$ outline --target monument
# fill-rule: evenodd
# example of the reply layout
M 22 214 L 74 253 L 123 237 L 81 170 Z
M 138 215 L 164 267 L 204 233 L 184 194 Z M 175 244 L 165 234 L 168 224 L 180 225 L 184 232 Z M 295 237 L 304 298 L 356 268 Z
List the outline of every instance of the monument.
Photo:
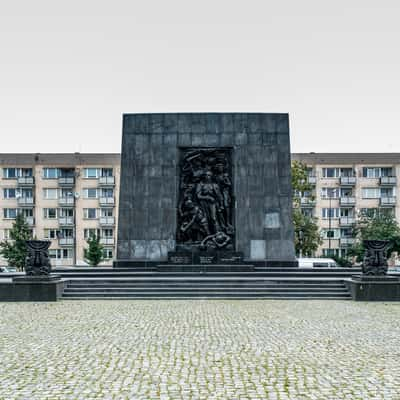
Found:
M 289 126 L 288 114 L 246 113 L 170 113 L 164 114 L 124 114 L 123 125 L 117 255 L 114 267 L 128 267 L 163 264 L 221 264 L 248 263 L 265 266 L 296 266 L 293 238 Z
M 387 275 L 388 270 L 387 255 L 386 255 L 390 242 L 386 240 L 364 240 L 363 244 L 365 251 L 362 267 L 362 274 L 352 276 L 352 278 L 346 281 L 347 285 L 350 291 L 353 300 L 360 301 L 400 301 L 400 278 L 396 276 Z
M 47 240 L 26 240 L 27 256 L 25 262 L 25 274 L 12 277 L 12 282 L 0 283 L 0 301 L 55 301 L 60 300 L 64 286 L 64 282 L 59 275 L 52 274 L 50 261 L 48 251 L 51 242 Z

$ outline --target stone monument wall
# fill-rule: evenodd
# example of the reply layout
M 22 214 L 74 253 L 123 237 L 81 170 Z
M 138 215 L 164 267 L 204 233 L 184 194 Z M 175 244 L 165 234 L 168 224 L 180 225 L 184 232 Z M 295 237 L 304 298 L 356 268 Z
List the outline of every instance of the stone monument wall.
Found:
M 293 240 L 290 156 L 288 114 L 238 113 L 180 113 L 176 114 L 124 114 L 123 127 L 117 254 L 117 260 L 166 260 L 168 252 L 176 249 L 180 176 L 179 163 L 180 155 L 185 148 L 228 148 L 232 158 L 232 179 L 234 210 L 234 249 L 243 252 L 245 257 L 254 260 L 272 260 L 291 261 L 295 260 Z

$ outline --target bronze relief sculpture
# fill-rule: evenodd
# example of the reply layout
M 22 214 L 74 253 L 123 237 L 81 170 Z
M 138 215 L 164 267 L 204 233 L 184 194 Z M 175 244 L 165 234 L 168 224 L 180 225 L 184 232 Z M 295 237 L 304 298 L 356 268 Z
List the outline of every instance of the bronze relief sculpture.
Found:
M 190 250 L 234 250 L 234 235 L 233 210 L 234 202 L 232 196 L 232 156 L 231 149 L 225 148 L 181 148 L 179 189 L 178 198 L 178 215 L 177 244 L 181 249 Z

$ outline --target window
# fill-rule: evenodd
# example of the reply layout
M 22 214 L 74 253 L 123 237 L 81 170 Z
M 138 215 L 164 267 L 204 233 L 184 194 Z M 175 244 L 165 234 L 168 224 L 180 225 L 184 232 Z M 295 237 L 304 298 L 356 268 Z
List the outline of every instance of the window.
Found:
M 84 198 L 97 198 L 97 188 L 85 188 L 84 191 Z
M 322 218 L 339 218 L 340 216 L 340 208 L 322 208 Z
M 394 176 L 394 172 L 392 167 L 363 167 L 363 177 L 368 178 L 378 178 L 383 177 Z
M 113 210 L 112 208 L 108 209 L 109 208 L 105 208 L 100 210 L 101 212 L 101 217 L 112 217 L 113 215 Z
M 100 235 L 100 230 L 95 228 L 88 228 L 84 229 L 84 238 L 87 239 L 88 239 L 93 236 L 99 237 Z
M 3 217 L 6 219 L 15 219 L 17 214 L 18 210 L 17 208 L 4 208 L 3 211 Z
M 338 198 L 339 196 L 339 189 L 337 188 L 323 187 L 321 190 L 321 198 Z
M 339 249 L 326 249 L 326 248 L 322 250 L 323 252 L 323 256 L 329 258 L 335 256 L 339 256 Z
M 75 173 L 75 171 L 74 169 L 62 168 L 60 169 L 58 169 L 58 175 L 59 177 L 68 178 L 74 177 Z
M 18 176 L 21 177 L 32 177 L 33 175 L 33 169 L 31 168 L 20 168 L 22 169 L 18 169 Z
M 340 229 L 340 237 L 343 238 L 352 238 L 353 236 L 353 232 L 351 228 L 344 228 Z
M 44 218 L 49 219 L 56 219 L 57 217 L 57 209 L 55 208 L 45 208 L 43 209 L 44 213 Z
M 43 171 L 43 177 L 46 179 L 57 179 L 59 175 L 59 169 L 57 168 L 44 168 Z
M 60 197 L 62 198 L 73 197 L 73 192 L 69 189 L 62 188 L 60 191 Z
M 351 197 L 353 196 L 353 192 L 351 188 L 341 188 L 340 191 L 340 197 Z
M 59 230 L 57 229 L 44 229 L 44 238 L 47 239 L 57 239 L 59 236 Z
M 71 249 L 49 249 L 49 257 L 55 259 L 68 259 L 72 258 L 73 254 L 73 250 Z
M 32 217 L 33 217 L 33 208 L 22 208 L 24 209 L 20 209 L 19 208 L 18 213 L 23 215 L 25 218 Z
M 104 238 L 113 238 L 113 229 L 102 229 L 101 232 L 101 237 Z
M 353 209 L 349 208 L 341 208 L 340 211 L 340 216 L 343 217 L 354 217 L 354 214 Z
M 362 188 L 362 198 L 365 199 L 376 199 L 380 198 L 380 188 Z
M 338 178 L 340 175 L 340 168 L 322 168 L 322 174 L 323 178 Z
M 89 219 L 96 219 L 97 217 L 97 209 L 95 208 L 85 208 L 84 211 L 84 218 Z
M 113 249 L 111 248 L 103 248 L 103 255 L 104 259 L 112 259 L 113 257 Z
M 16 194 L 17 190 L 16 188 L 5 188 L 3 191 L 4 198 L 7 199 L 14 199 L 16 198 Z
M 311 208 L 301 208 L 301 211 L 302 215 L 312 218 L 314 215 L 314 210 Z
M 45 188 L 44 190 L 43 188 L 44 198 L 45 199 L 57 199 L 58 197 L 58 189 L 54 188 Z
M 101 171 L 101 176 L 104 177 L 112 177 L 113 175 L 113 169 L 111 168 L 102 168 Z
M 67 228 L 65 229 L 61 229 L 59 232 L 59 237 L 62 238 L 73 238 L 73 229 Z
M 6 179 L 13 179 L 17 178 L 17 169 L 15 168 L 3 168 L 3 177 Z
M 84 177 L 86 178 L 90 178 L 94 179 L 99 177 L 99 172 L 100 172 L 98 168 L 85 168 L 84 171 Z
M 380 197 L 394 197 L 395 195 L 395 189 L 394 187 L 392 188 L 381 188 L 380 191 Z
M 19 177 L 31 177 L 33 176 L 33 172 L 32 168 L 3 168 L 3 177 L 6 179 L 15 179 Z
M 112 198 L 114 194 L 114 192 L 112 188 L 108 189 L 109 188 L 105 189 L 103 189 L 105 188 L 101 189 L 101 197 Z
M 355 171 L 351 168 L 340 168 L 340 176 L 343 177 L 354 177 L 355 175 Z
M 74 215 L 74 209 L 72 208 L 60 208 L 58 211 L 59 217 L 73 217 Z
M 323 229 L 321 230 L 321 234 L 323 239 L 329 239 L 329 235 L 331 239 L 339 239 L 340 237 L 340 229 L 336 228 L 331 228 L 333 229 Z M 331 232 L 330 234 L 328 233 Z
M 3 239 L 5 240 L 9 240 L 10 238 L 10 229 L 4 229 L 3 232 Z

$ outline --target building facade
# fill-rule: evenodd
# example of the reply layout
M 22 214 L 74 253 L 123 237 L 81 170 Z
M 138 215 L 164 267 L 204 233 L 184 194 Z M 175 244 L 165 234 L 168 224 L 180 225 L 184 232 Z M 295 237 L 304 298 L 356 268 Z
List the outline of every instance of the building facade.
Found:
M 22 212 L 37 238 L 51 240 L 50 254 L 53 265 L 85 265 L 84 259 L 85 239 L 95 232 L 104 246 L 105 265 L 110 265 L 115 256 L 120 176 L 120 154 L 88 154 L 74 153 L 70 154 L 0 154 L 0 240 L 8 239 L 10 230 L 17 214 Z M 343 257 L 355 240 L 352 229 L 358 215 L 380 212 L 392 213 L 400 223 L 400 202 L 397 195 L 400 172 L 400 153 L 294 153 L 291 158 L 306 163 L 309 171 L 309 181 L 313 187 L 312 192 L 300 194 L 303 213 L 317 217 L 323 238 L 323 242 L 316 255 L 321 256 L 338 255 Z M 0 264 L 5 264 L 5 260 L 0 260 Z
M 0 180 L 0 218 L 0 240 L 8 239 L 10 230 L 17 214 L 22 213 L 31 227 L 33 235 L 40 239 L 51 239 L 50 254 L 53 265 L 84 265 L 84 250 L 87 238 L 93 233 L 99 236 L 104 248 L 105 264 L 111 264 L 115 251 L 117 226 L 120 159 L 119 154 L 75 154 L 0 154 L 1 175 Z
M 297 153 L 292 155 L 292 159 L 304 162 L 308 166 L 309 178 L 309 183 L 313 185 L 312 193 L 301 193 L 301 203 L 303 213 L 316 217 L 323 237 L 323 242 L 316 255 L 321 256 L 345 256 L 349 247 L 354 243 L 353 227 L 357 217 L 363 214 L 372 215 L 378 212 L 393 214 L 400 223 L 400 215 L 399 211 L 400 203 L 397 194 L 399 182 L 397 178 L 400 173 L 400 153 Z

